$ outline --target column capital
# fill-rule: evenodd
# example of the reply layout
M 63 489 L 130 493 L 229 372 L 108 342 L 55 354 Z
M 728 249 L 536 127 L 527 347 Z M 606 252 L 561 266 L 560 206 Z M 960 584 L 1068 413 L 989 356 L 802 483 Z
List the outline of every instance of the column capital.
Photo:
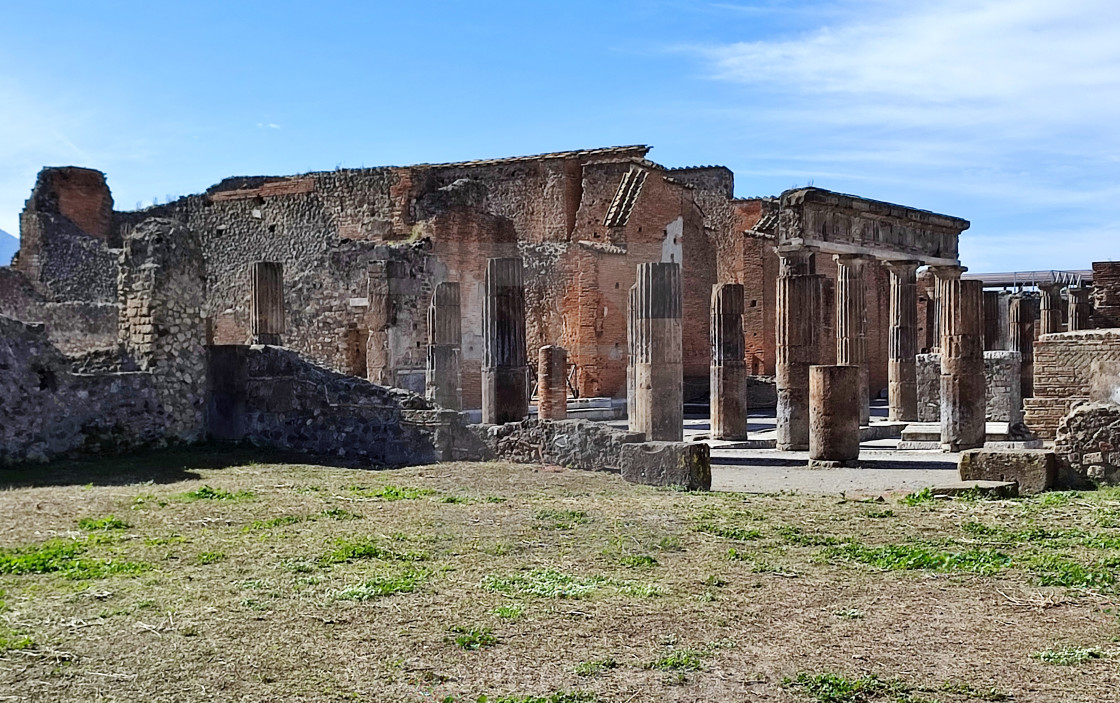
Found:
M 834 262 L 847 266 L 856 267 L 860 267 L 865 264 L 876 260 L 876 257 L 866 254 L 846 253 L 844 254 L 834 254 L 832 258 Z
M 930 266 L 929 269 L 937 279 L 948 280 L 959 279 L 964 272 L 967 271 L 967 267 L 958 265 L 954 266 Z
M 918 268 L 922 266 L 923 262 L 916 260 L 883 260 L 882 263 L 890 272 L 903 277 L 913 276 Z
M 774 246 L 774 251 L 779 257 L 779 276 L 785 275 L 812 274 L 811 257 L 818 251 L 818 247 L 799 245 L 787 245 Z

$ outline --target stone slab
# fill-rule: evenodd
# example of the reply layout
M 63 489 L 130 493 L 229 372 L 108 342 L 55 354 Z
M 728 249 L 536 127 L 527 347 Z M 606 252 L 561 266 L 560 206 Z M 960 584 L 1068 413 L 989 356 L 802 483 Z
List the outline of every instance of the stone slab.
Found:
M 934 498 L 964 495 L 978 492 L 992 498 L 1013 498 L 1018 496 L 1018 485 L 1014 482 L 977 480 L 968 480 L 929 487 Z
M 624 480 L 633 483 L 661 486 L 682 486 L 690 490 L 710 490 L 711 480 L 710 449 L 706 444 L 697 442 L 642 442 L 622 445 L 620 455 L 620 472 Z
M 1020 492 L 1026 494 L 1040 493 L 1054 487 L 1057 476 L 1056 452 L 1036 449 L 1014 450 L 997 450 L 984 448 L 969 450 L 962 453 L 959 459 L 958 470 L 962 480 L 1013 481 L 1017 483 Z

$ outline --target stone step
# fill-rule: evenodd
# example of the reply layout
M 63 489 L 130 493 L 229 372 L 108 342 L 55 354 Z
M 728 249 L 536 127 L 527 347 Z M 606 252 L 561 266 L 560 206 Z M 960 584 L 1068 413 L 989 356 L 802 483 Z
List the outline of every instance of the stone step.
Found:
M 998 498 L 1013 498 L 1018 496 L 1018 484 L 1013 482 L 974 480 L 949 483 L 930 487 L 930 491 L 935 498 L 945 499 L 976 492 L 989 497 Z

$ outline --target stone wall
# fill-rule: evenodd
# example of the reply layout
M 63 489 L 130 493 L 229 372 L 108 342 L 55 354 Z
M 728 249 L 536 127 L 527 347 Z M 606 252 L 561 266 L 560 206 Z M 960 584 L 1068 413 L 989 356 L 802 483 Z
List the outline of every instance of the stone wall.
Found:
M 1110 402 L 1093 402 L 1082 404 L 1074 409 L 1060 421 L 1055 434 L 1055 449 L 1059 464 L 1059 485 L 1072 488 L 1082 488 L 1091 483 L 1101 483 L 1113 485 L 1120 483 L 1120 405 Z
M 1019 383 L 1021 356 L 1018 352 L 988 351 L 984 353 L 986 386 L 986 422 L 1005 422 L 1013 424 L 1022 421 L 1022 402 Z M 940 422 L 940 354 L 920 354 L 916 356 L 917 376 L 918 422 Z
M 1091 323 L 1094 328 L 1115 328 L 1120 327 L 1120 262 L 1093 262 L 1093 306 L 1091 316 Z
M 543 463 L 584 470 L 618 472 L 622 444 L 643 442 L 645 435 L 586 420 L 530 420 L 500 425 L 475 425 L 471 428 L 488 449 L 488 458 L 523 463 Z
M 1120 401 L 1120 329 L 1102 329 L 1043 335 L 1034 345 L 1034 397 L 1024 400 L 1026 425 L 1042 439 L 1054 439 L 1060 420 L 1076 406 L 1089 401 Z

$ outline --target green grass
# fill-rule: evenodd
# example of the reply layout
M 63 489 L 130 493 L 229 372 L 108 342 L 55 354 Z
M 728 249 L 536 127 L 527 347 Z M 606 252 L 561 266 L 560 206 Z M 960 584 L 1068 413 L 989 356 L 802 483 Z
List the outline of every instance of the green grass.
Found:
M 1028 567 L 1031 572 L 1037 575 L 1037 583 L 1042 586 L 1053 586 L 1110 591 L 1115 589 L 1117 582 L 1117 571 L 1120 567 L 1120 558 L 1100 560 L 1091 565 L 1086 565 L 1057 554 L 1039 554 L 1031 559 Z
M 840 544 L 846 541 L 832 535 L 816 534 L 805 534 L 800 527 L 787 525 L 778 528 L 777 533 L 781 536 L 783 540 L 791 544 L 799 546 L 830 546 Z
M 1100 659 L 1105 656 L 1104 652 L 1098 648 L 1082 648 L 1064 647 L 1066 648 L 1050 649 L 1032 654 L 1032 657 L 1046 663 L 1067 666 L 1079 665 L 1095 659 Z
M 375 559 L 393 561 L 423 561 L 429 558 L 425 552 L 411 551 L 398 551 L 384 547 L 376 541 L 366 538 L 352 540 L 343 538 L 335 541 L 334 548 L 320 557 L 320 563 L 327 564 L 337 564 L 367 559 Z
M 582 577 L 574 576 L 552 569 L 536 569 L 523 574 L 507 577 L 499 577 L 492 575 L 485 576 L 481 585 L 487 590 L 515 595 L 523 595 L 548 598 L 569 598 L 576 599 L 584 597 L 598 590 L 607 581 L 601 577 Z
M 434 489 L 406 487 L 402 487 L 389 484 L 375 488 L 368 488 L 361 486 L 348 486 L 349 491 L 359 497 L 368 498 L 374 498 L 388 501 L 413 500 L 432 495 L 436 493 Z
M 472 651 L 496 645 L 499 641 L 490 628 L 469 628 L 462 626 L 454 626 L 449 629 L 452 634 L 448 639 L 461 649 Z
M 830 673 L 815 674 L 799 673 L 794 679 L 787 678 L 782 681 L 783 687 L 797 690 L 818 703 L 861 703 L 874 700 L 890 692 L 893 687 L 873 674 L 857 678 L 850 678 Z
M 749 541 L 758 539 L 762 536 L 762 532 L 757 529 L 751 529 L 733 526 L 721 525 L 706 521 L 696 524 L 693 528 L 694 531 L 712 535 L 726 539 L 737 541 Z
M 396 594 L 414 592 L 419 585 L 428 579 L 428 573 L 425 571 L 408 568 L 398 573 L 379 575 L 358 584 L 341 589 L 334 593 L 334 599 L 339 600 L 365 601 Z
M 265 520 L 255 520 L 243 528 L 244 532 L 256 531 L 267 529 L 271 529 L 288 526 L 300 523 L 309 518 L 298 515 L 285 515 Z
M 587 523 L 589 519 L 586 511 L 570 510 L 543 509 L 537 511 L 534 518 L 541 523 L 540 527 L 549 529 L 562 530 L 570 530 L 578 525 Z
M 870 547 L 855 542 L 829 548 L 824 551 L 825 558 L 834 561 L 845 561 L 863 563 L 886 571 L 903 570 L 924 570 L 942 572 L 968 572 L 987 575 L 993 574 L 1011 566 L 1011 557 L 1001 552 L 989 549 L 969 549 L 958 551 L 942 551 L 920 544 L 893 544 L 877 547 Z
M 508 620 L 515 620 L 521 617 L 524 612 L 524 606 L 515 604 L 513 605 L 498 606 L 491 612 L 500 618 Z
M 557 692 L 551 694 L 540 696 L 529 695 L 525 696 L 502 696 L 493 698 L 481 694 L 474 703 L 595 703 L 598 699 L 593 693 L 585 692 Z M 445 698 L 445 703 L 450 703 Z
M 203 485 L 202 487 L 179 495 L 180 499 L 186 501 L 212 500 L 229 501 L 238 501 L 251 499 L 255 496 L 251 491 L 247 490 L 230 491 L 220 488 L 215 488 L 208 485 Z
M 199 564 L 206 565 L 218 563 L 225 559 L 225 554 L 222 552 L 203 552 L 198 555 L 197 559 Z
M 577 675 L 587 677 L 597 676 L 609 670 L 615 669 L 618 665 L 615 659 L 611 658 L 598 659 L 585 661 L 576 665 L 573 672 Z
M 909 494 L 899 499 L 899 504 L 910 506 L 916 506 L 936 502 L 931 489 L 927 487 L 920 490 L 914 493 Z
M 658 560 L 650 555 L 629 555 L 621 557 L 619 561 L 621 565 L 633 568 L 649 568 L 658 566 Z
M 130 524 L 111 514 L 102 518 L 83 518 L 78 521 L 78 528 L 85 531 L 96 531 L 121 530 L 131 528 Z
M 0 549 L 0 574 L 24 575 L 29 574 L 59 573 L 71 579 L 97 579 L 119 574 L 137 574 L 151 569 L 149 565 L 136 562 L 92 559 L 82 557 L 87 551 L 86 544 L 76 541 L 53 540 L 36 546 Z
M 646 663 L 642 668 L 671 672 L 697 671 L 703 668 L 702 653 L 692 649 L 679 649 L 668 653 L 655 660 Z

